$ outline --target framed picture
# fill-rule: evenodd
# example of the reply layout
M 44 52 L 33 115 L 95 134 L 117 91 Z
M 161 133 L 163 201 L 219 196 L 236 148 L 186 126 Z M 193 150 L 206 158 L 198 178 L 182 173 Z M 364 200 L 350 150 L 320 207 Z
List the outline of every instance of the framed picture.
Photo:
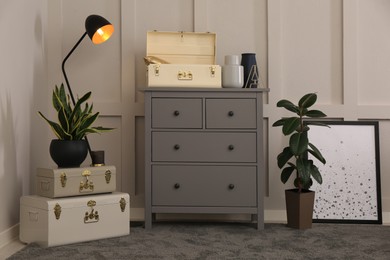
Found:
M 310 142 L 316 146 L 321 152 L 326 160 L 326 164 L 316 163 L 322 176 L 323 181 L 322 186 L 315 182 L 311 189 L 315 191 L 315 199 L 313 215 L 313 222 L 332 223 L 351 223 L 382 224 L 381 196 L 380 185 L 379 136 L 378 122 L 374 121 L 326 121 L 330 128 L 319 126 L 310 126 L 309 137 Z

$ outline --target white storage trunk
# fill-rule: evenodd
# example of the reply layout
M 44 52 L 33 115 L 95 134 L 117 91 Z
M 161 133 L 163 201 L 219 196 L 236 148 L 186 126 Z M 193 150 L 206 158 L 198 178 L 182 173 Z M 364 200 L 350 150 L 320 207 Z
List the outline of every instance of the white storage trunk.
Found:
M 116 170 L 115 166 L 101 166 L 97 167 L 66 168 L 51 169 L 47 168 L 38 168 L 36 176 L 36 194 L 42 196 L 52 198 L 94 194 L 112 192 L 116 190 Z
M 130 207 L 129 202 L 129 195 L 126 193 L 115 192 L 110 194 L 104 194 L 89 196 L 82 196 L 66 198 L 52 199 L 34 195 L 21 197 L 20 202 L 21 206 L 20 211 L 20 241 L 27 243 L 36 243 L 41 246 L 46 247 L 54 246 L 99 239 L 119 236 L 128 235 L 130 231 L 129 222 Z
M 221 87 L 221 67 L 216 64 L 216 33 L 173 32 L 167 32 L 151 31 L 147 33 L 147 57 L 151 60 L 156 60 L 158 64 L 149 64 L 147 67 L 147 86 L 152 87 Z

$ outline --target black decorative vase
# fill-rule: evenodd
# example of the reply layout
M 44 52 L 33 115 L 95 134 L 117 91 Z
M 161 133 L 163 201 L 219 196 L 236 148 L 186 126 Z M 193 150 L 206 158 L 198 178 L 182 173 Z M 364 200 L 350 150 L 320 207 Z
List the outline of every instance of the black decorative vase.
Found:
M 50 146 L 50 153 L 51 157 L 56 164 L 60 168 L 67 168 L 78 167 L 82 164 L 86 157 L 88 153 L 88 145 L 86 140 L 64 140 L 52 139 Z
M 256 54 L 254 53 L 243 53 L 242 55 L 241 62 L 242 67 L 243 65 L 244 71 L 244 84 L 243 88 L 257 88 L 259 77 L 258 69 L 256 59 Z

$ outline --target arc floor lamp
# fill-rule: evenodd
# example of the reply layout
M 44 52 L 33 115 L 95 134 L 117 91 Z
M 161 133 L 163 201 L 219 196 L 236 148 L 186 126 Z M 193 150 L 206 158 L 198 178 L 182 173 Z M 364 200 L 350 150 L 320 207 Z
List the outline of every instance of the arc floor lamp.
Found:
M 68 91 L 72 101 L 73 105 L 75 105 L 75 99 L 71 88 L 69 82 L 65 69 L 65 64 L 68 59 L 75 50 L 83 40 L 87 34 L 91 40 L 94 44 L 98 44 L 102 43 L 106 41 L 110 38 L 114 31 L 114 27 L 111 23 L 101 16 L 97 15 L 91 15 L 86 18 L 85 27 L 86 31 L 77 42 L 71 50 L 64 59 L 62 63 L 62 70 L 66 83 Z M 91 151 L 90 145 L 86 136 L 85 138 L 88 146 L 88 150 L 92 161 L 92 165 L 97 165 L 104 164 L 104 154 L 99 151 Z

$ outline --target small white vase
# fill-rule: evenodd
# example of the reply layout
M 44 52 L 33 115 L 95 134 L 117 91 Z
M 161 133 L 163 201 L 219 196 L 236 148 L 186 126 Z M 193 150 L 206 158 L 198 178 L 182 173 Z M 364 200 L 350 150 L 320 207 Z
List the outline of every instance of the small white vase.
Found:
M 244 70 L 242 65 L 240 65 L 239 56 L 237 55 L 226 55 L 225 58 L 225 63 L 222 67 L 222 86 L 225 88 L 242 88 L 244 83 Z

